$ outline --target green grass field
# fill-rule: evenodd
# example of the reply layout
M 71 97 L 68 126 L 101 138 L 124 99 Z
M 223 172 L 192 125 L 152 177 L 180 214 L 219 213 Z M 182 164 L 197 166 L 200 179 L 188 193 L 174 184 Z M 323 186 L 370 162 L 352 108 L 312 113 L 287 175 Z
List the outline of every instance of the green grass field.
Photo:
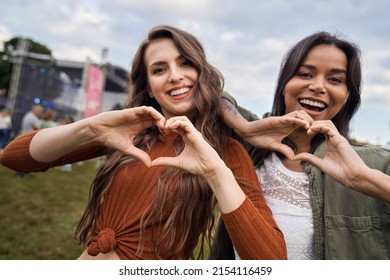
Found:
M 0 165 L 0 260 L 69 260 L 76 259 L 83 250 L 73 238 L 75 227 L 84 210 L 87 202 L 90 185 L 98 170 L 96 159 L 82 163 L 82 165 L 74 164 L 71 172 L 65 172 L 57 168 L 51 169 L 43 173 L 31 173 L 23 178 L 17 177 L 15 172 Z M 205 248 L 205 258 L 209 249 Z
M 43 173 L 31 173 L 23 178 L 17 177 L 15 172 L 0 165 L 0 260 L 57 260 L 76 259 L 83 250 L 73 238 L 75 226 L 82 214 L 87 202 L 90 184 L 97 171 L 97 167 L 94 161 L 88 161 L 81 165 L 73 164 L 71 172 L 65 172 L 55 168 Z

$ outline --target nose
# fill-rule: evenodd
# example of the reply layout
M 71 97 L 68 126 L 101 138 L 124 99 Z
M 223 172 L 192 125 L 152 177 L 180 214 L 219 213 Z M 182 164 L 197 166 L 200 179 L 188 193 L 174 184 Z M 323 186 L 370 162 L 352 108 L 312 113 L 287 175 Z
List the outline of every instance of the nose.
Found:
M 172 67 L 170 73 L 168 81 L 172 83 L 174 83 L 182 80 L 184 77 L 180 70 L 176 67 Z
M 326 93 L 325 80 L 323 77 L 317 77 L 313 79 L 310 84 L 309 87 L 310 90 L 316 93 L 320 93 L 322 94 Z

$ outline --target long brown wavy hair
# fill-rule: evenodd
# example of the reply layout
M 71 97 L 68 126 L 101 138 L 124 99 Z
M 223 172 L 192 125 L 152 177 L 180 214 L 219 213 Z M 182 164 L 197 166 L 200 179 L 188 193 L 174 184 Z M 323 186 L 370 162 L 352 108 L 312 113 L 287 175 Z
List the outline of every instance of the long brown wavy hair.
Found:
M 210 239 L 215 220 L 214 211 L 216 200 L 210 188 L 201 176 L 196 176 L 177 168 L 166 168 L 164 172 L 159 176 L 156 196 L 153 202 L 145 212 L 142 219 L 142 229 L 138 253 L 142 254 L 142 234 L 145 224 L 160 225 L 162 221 L 158 218 L 167 210 L 166 199 L 168 195 L 167 187 L 173 179 L 177 183 L 174 187 L 175 198 L 173 204 L 169 206 L 169 217 L 163 225 L 163 231 L 153 235 L 154 248 L 156 255 L 160 258 L 170 255 L 177 256 L 181 251 L 194 258 L 193 251 L 199 240 L 202 248 L 196 258 L 203 258 L 203 248 L 206 241 L 210 245 Z M 150 30 L 147 38 L 140 45 L 132 62 L 130 75 L 129 98 L 125 107 L 130 108 L 144 105 L 153 107 L 162 113 L 161 108 L 155 99 L 150 97 L 148 93 L 148 80 L 145 62 L 145 53 L 149 45 L 158 39 L 167 38 L 172 39 L 181 55 L 191 63 L 198 73 L 198 78 L 193 88 L 195 103 L 195 109 L 187 116 L 222 158 L 227 141 L 227 128 L 222 120 L 221 113 L 221 99 L 224 82 L 222 74 L 207 61 L 205 52 L 200 42 L 192 35 L 179 29 L 169 26 L 162 25 L 154 27 Z M 111 184 L 119 166 L 136 161 L 136 159 L 116 151 L 108 155 L 107 160 L 99 171 L 91 186 L 89 203 L 77 227 L 75 236 L 82 244 L 86 245 L 88 236 L 93 228 L 103 196 Z M 141 149 L 147 151 L 162 138 L 157 128 L 149 128 L 138 135 L 135 139 L 134 144 Z M 175 147 L 176 154 L 180 154 L 184 147 L 184 142 L 180 139 Z

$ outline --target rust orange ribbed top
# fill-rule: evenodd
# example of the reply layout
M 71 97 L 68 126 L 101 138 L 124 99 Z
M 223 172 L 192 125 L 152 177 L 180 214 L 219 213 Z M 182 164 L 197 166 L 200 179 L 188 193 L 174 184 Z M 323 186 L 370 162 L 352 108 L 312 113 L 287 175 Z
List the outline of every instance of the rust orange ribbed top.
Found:
M 95 224 L 94 230 L 89 239 L 88 251 L 90 254 L 105 253 L 115 249 L 121 259 L 139 259 L 137 252 L 140 236 L 140 218 L 154 197 L 158 176 L 165 167 L 160 166 L 148 168 L 142 163 L 138 161 L 120 167 L 115 176 L 113 184 L 105 194 L 100 212 Z M 240 207 L 233 212 L 221 215 L 225 224 L 235 248 L 242 259 L 286 259 L 287 255 L 283 235 L 277 226 L 263 196 L 258 178 L 252 163 L 244 147 L 237 141 L 230 139 L 224 158 L 227 165 L 232 171 L 236 178 L 240 178 L 253 184 L 258 188 L 251 188 L 241 185 L 247 197 Z M 104 147 L 88 147 L 69 154 L 55 161 L 48 163 L 36 162 L 29 153 L 29 144 L 36 131 L 18 137 L 8 145 L 1 156 L 1 164 L 12 169 L 22 172 L 31 172 L 44 171 L 52 167 L 84 160 L 103 155 L 105 151 Z M 173 142 L 176 136 L 171 135 L 164 138 L 164 143 L 159 142 L 153 146 L 149 154 L 152 159 L 161 156 L 173 156 Z M 151 240 L 151 227 L 146 227 L 142 259 L 156 259 Z M 185 259 L 190 257 L 183 252 L 177 257 Z M 172 256 L 166 256 L 168 260 Z

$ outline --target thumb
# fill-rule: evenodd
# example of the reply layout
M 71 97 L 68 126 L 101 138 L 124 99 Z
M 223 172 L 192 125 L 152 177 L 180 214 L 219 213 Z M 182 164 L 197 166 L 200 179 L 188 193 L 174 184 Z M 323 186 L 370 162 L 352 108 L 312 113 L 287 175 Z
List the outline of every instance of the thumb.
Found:
M 300 153 L 294 156 L 294 160 L 299 161 L 306 161 L 312 164 L 317 167 L 319 167 L 321 165 L 322 159 L 321 159 L 314 155 L 310 153 Z
M 144 151 L 133 146 L 132 146 L 127 149 L 123 151 L 123 152 L 136 158 L 142 162 L 148 167 L 152 166 L 151 165 L 151 159 L 149 155 L 145 152 Z
M 172 157 L 159 157 L 151 161 L 151 166 L 160 166 L 158 165 L 166 166 L 179 167 L 179 166 L 176 159 Z
M 289 159 L 293 160 L 295 155 L 292 149 L 288 146 L 287 145 L 274 143 L 274 146 L 272 143 L 269 148 L 270 149 L 279 152 L 283 154 Z

